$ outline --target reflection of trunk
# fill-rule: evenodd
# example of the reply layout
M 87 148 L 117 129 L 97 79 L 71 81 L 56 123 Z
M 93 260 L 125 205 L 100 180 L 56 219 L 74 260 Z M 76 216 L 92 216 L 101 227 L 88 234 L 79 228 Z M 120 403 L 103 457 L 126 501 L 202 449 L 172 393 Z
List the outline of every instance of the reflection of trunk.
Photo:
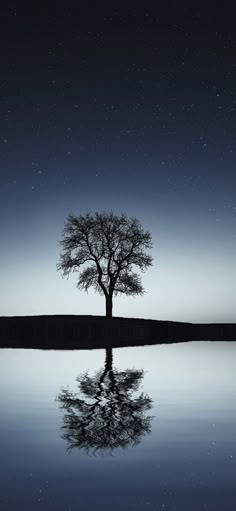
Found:
M 108 294 L 106 297 L 106 317 L 107 317 L 111 318 L 112 316 L 112 295 Z
M 113 355 L 112 348 L 106 348 L 106 358 L 105 363 L 104 378 L 107 374 L 110 383 L 109 384 L 109 393 L 114 393 L 116 390 L 117 398 L 119 395 L 119 391 L 116 387 L 116 383 L 115 376 L 113 372 Z
M 106 348 L 106 353 L 105 366 L 100 378 L 99 379 L 99 386 L 102 393 L 102 391 L 101 384 L 103 383 L 107 375 L 108 375 L 109 379 L 111 379 L 111 374 L 113 374 L 113 370 L 112 366 L 113 362 L 113 357 L 112 348 Z
M 112 349 L 113 348 L 106 348 L 106 352 L 105 369 L 105 373 L 112 371 L 113 356 Z

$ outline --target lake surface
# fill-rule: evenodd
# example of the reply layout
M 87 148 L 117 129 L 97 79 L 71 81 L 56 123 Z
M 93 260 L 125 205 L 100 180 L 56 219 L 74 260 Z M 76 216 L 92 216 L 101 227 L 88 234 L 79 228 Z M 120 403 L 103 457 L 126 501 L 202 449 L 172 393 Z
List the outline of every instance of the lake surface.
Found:
M 234 511 L 236 507 L 236 342 L 193 342 L 180 344 L 84 351 L 53 351 L 0 349 L 0 455 L 0 509 L 7 511 L 31 510 L 58 511 L 158 510 L 171 511 Z

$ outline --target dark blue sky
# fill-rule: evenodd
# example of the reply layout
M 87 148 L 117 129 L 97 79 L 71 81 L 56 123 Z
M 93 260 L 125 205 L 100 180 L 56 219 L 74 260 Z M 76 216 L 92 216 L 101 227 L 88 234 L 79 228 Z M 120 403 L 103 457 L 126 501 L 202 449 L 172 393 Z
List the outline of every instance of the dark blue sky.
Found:
M 88 4 L 80 7 L 72 2 L 59 6 L 50 2 L 50 6 L 28 9 L 11 6 L 0 9 L 1 69 L 0 92 L 0 135 L 1 187 L 0 191 L 1 235 L 1 284 L 0 315 L 58 313 L 104 314 L 104 302 L 102 298 L 90 292 L 88 296 L 75 290 L 75 279 L 62 280 L 56 269 L 59 253 L 58 243 L 65 218 L 70 211 L 80 214 L 89 211 L 112 209 L 117 213 L 125 212 L 138 217 L 153 234 L 154 248 L 154 265 L 143 278 L 147 293 L 144 297 L 115 299 L 114 314 L 119 315 L 195 321 L 235 321 L 236 255 L 236 39 L 233 12 L 222 7 L 173 6 L 171 2 L 162 7 L 118 7 Z

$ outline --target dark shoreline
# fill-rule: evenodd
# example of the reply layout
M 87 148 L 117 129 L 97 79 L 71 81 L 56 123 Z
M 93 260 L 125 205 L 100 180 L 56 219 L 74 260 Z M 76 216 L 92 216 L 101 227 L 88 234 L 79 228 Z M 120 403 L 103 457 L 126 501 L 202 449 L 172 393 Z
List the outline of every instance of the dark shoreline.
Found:
M 226 341 L 236 341 L 236 323 L 230 324 L 199 324 L 143 319 L 121 318 L 115 317 L 110 319 L 100 316 L 54 315 L 56 316 L 34 316 L 0 317 L 0 348 L 67 349 L 87 349 L 113 347 L 135 346 L 182 342 L 195 340 Z

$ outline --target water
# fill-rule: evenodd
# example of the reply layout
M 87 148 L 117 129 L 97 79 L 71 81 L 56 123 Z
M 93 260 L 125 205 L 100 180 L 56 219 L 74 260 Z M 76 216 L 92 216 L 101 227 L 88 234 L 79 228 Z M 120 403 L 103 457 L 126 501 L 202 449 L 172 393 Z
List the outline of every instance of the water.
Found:
M 76 351 L 0 350 L 0 454 L 0 509 L 5 511 L 34 510 L 52 511 L 125 510 L 129 511 L 150 510 L 232 511 L 236 509 L 236 343 L 191 342 L 178 344 L 107 350 Z

